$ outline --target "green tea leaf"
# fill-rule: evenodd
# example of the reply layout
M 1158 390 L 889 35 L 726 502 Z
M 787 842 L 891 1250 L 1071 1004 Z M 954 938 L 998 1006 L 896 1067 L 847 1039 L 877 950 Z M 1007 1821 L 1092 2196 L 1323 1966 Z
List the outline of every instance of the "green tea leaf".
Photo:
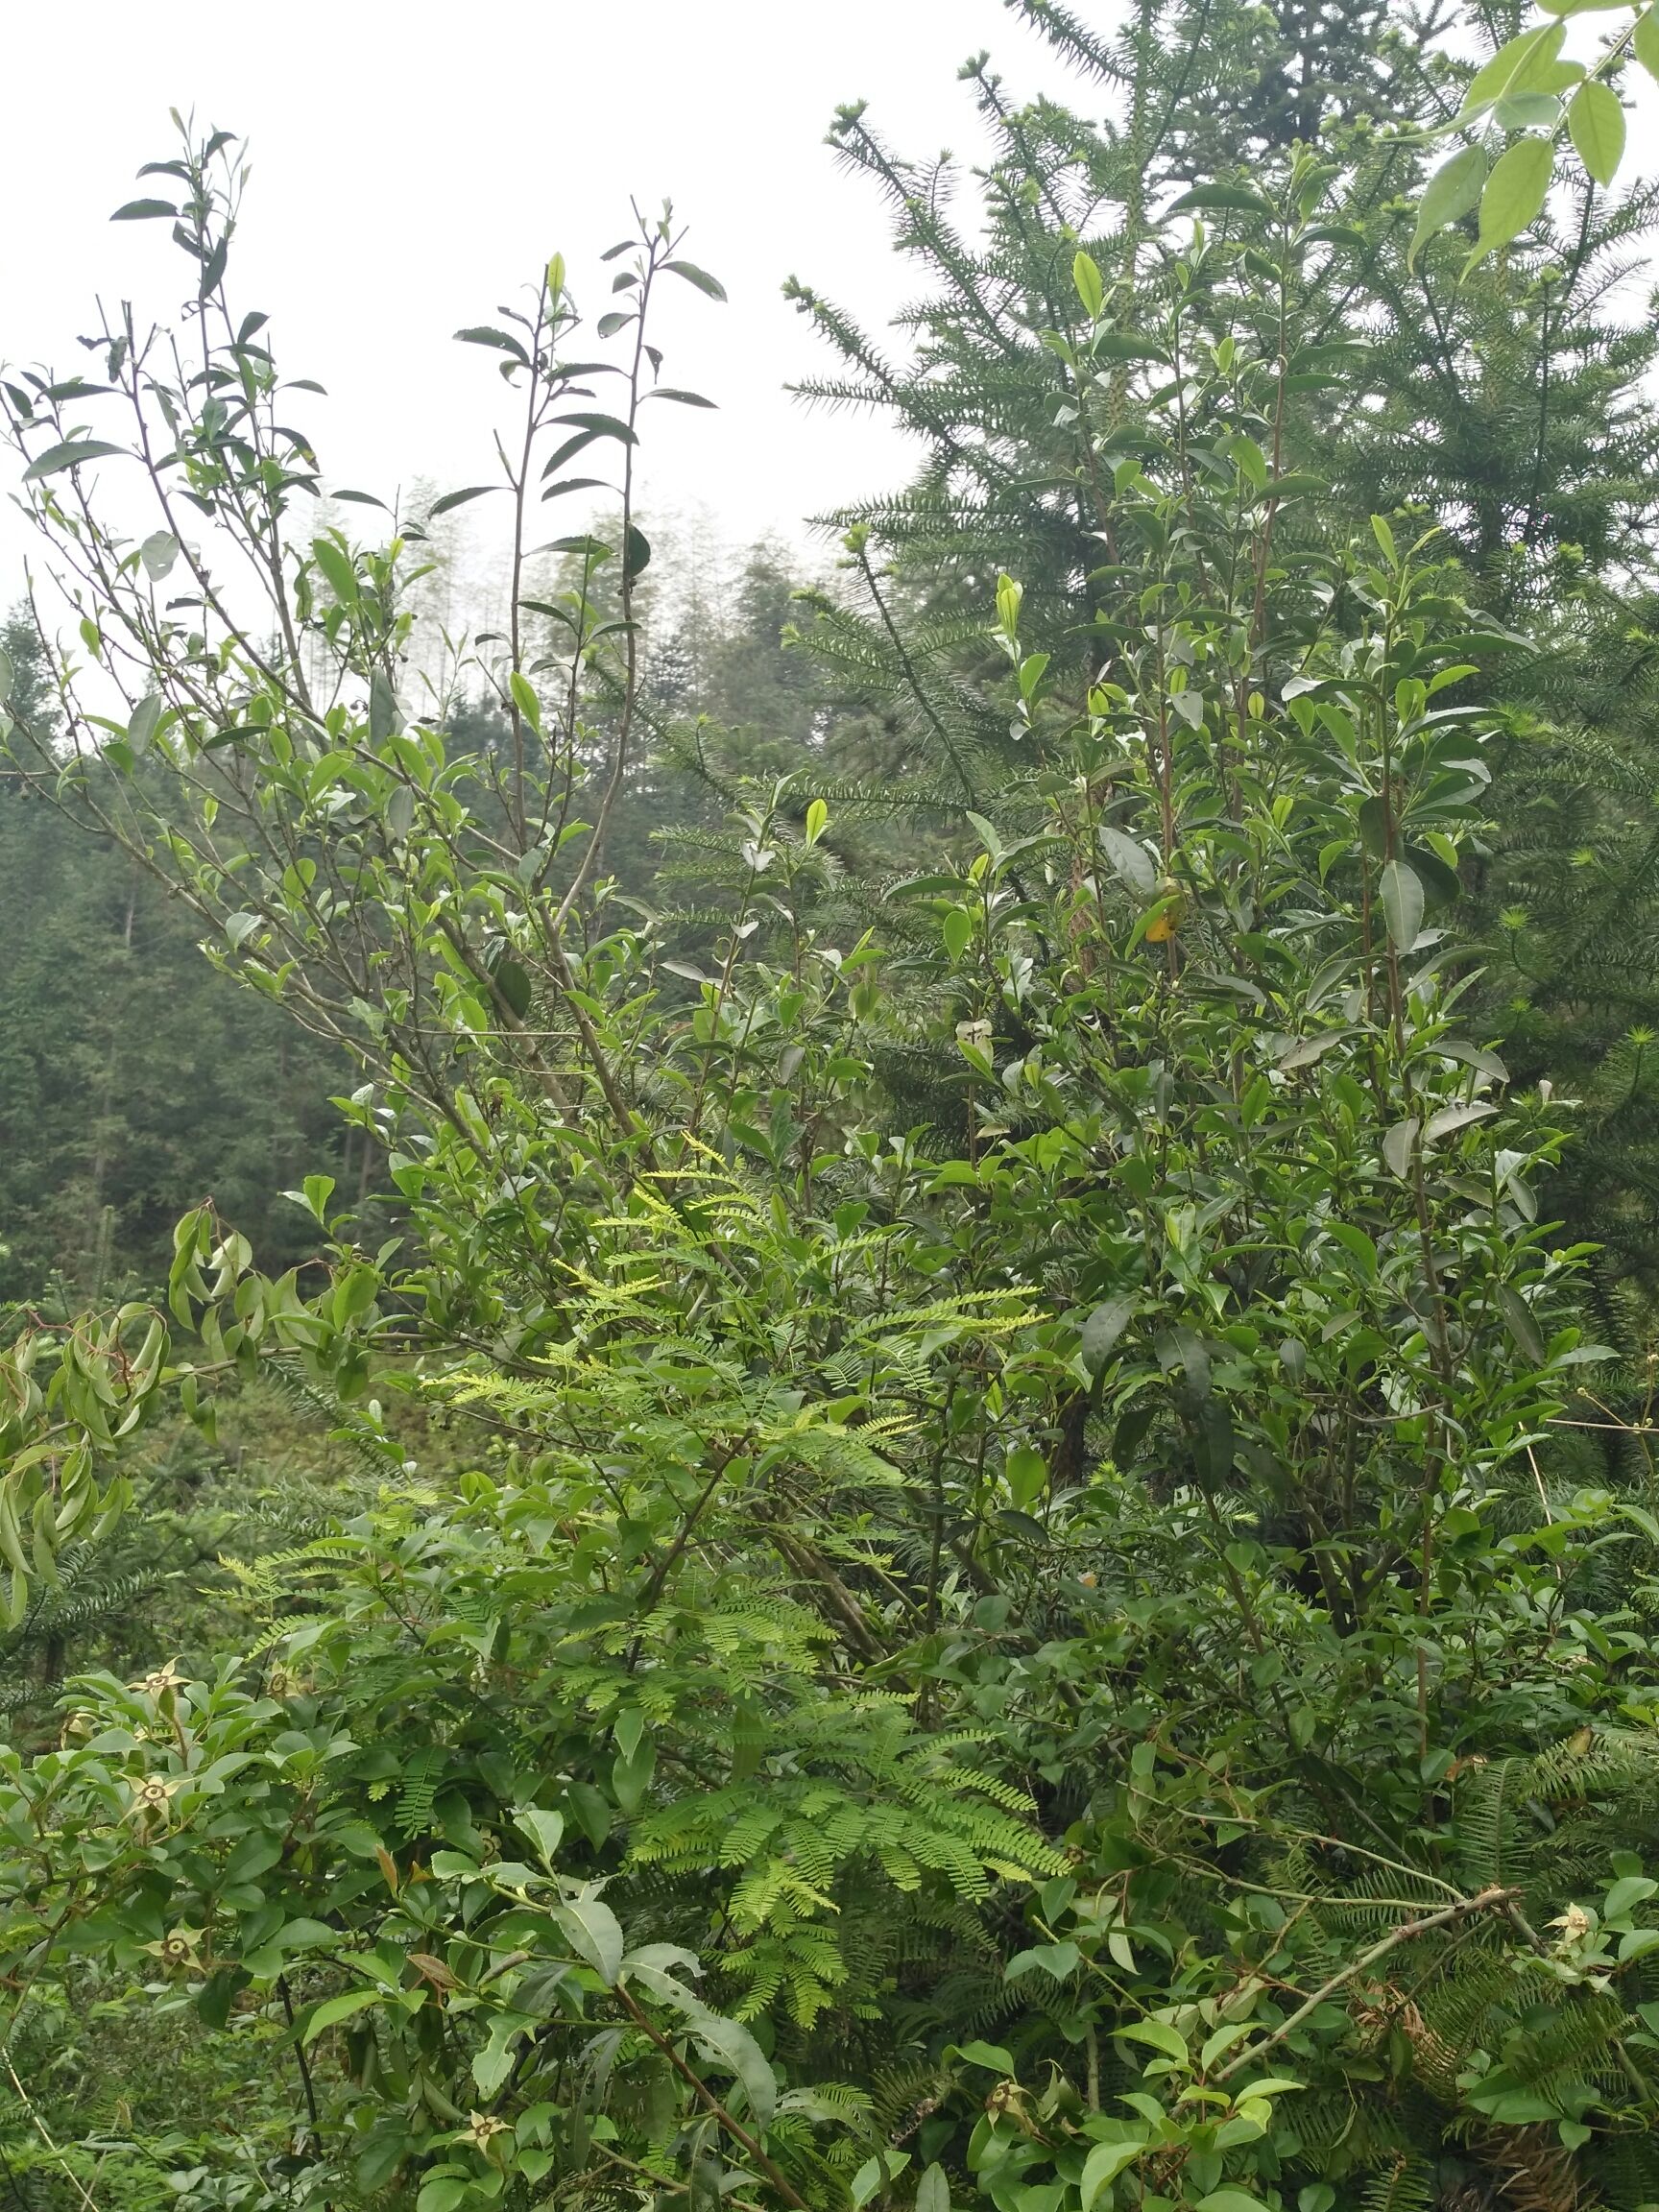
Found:
M 1381 877 L 1381 898 L 1389 939 L 1400 953 L 1409 952 L 1421 930 L 1425 908 L 1425 893 L 1421 879 L 1409 864 L 1397 858 L 1384 863 Z
M 53 445 L 40 454 L 23 472 L 22 482 L 37 481 L 96 459 L 122 455 L 125 449 L 109 443 L 92 440 L 70 440 Z

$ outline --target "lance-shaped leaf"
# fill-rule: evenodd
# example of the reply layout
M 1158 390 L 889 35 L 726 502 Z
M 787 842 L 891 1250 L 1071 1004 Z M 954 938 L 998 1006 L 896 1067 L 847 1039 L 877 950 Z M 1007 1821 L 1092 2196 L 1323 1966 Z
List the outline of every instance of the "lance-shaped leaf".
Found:
M 39 455 L 23 472 L 23 482 L 36 481 L 96 459 L 120 455 L 125 449 L 107 442 L 91 440 L 71 440 L 55 445 Z

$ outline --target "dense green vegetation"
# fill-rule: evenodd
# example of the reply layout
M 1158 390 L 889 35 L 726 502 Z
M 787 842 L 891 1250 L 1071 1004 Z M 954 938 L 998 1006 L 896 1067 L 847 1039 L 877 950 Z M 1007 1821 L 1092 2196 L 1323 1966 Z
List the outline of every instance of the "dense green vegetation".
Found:
M 1659 2200 L 1659 1519 L 1647 1428 L 1659 1212 L 1653 889 L 1651 340 L 1616 290 L 1652 194 L 1610 190 L 1618 67 L 1659 58 L 1659 19 L 1621 10 L 1587 76 L 1544 22 L 1309 1 L 1135 10 L 1110 41 L 1046 0 L 1017 4 L 1113 113 L 1013 103 L 986 60 L 964 72 L 995 149 L 972 176 L 909 163 L 849 108 L 833 140 L 886 199 L 920 297 L 894 335 L 791 283 L 830 355 L 808 397 L 894 409 L 919 443 L 915 480 L 834 521 L 834 569 L 801 586 L 761 547 L 724 611 L 671 589 L 634 471 L 659 404 L 686 403 L 649 334 L 665 286 L 722 296 L 664 217 L 579 278 L 556 256 L 497 323 L 466 330 L 519 413 L 500 476 L 404 514 L 319 509 L 304 397 L 236 286 L 241 150 L 223 133 L 151 168 L 124 218 L 169 221 L 190 272 L 180 345 L 124 310 L 88 342 L 82 376 L 6 379 L 22 489 L 67 598 L 9 633 L 1 826 L 18 923 L 8 991 L 0 1516 L 8 1736 L 0 1748 L 0 2169 L 21 2207 L 646 2204 L 1118 2212 L 1642 2208 Z M 475 500 L 511 520 L 508 613 L 432 675 L 420 607 L 444 515 Z M 601 517 L 533 564 L 549 498 L 594 473 Z

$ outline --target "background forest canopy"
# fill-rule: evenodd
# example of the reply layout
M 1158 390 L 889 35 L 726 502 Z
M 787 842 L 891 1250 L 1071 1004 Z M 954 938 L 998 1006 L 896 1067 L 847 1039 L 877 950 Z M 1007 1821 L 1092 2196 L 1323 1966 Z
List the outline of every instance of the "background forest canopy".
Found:
M 400 503 L 327 485 L 300 375 L 239 284 L 243 149 L 186 130 L 116 216 L 171 230 L 190 286 L 171 323 L 115 309 L 62 366 L 0 378 L 39 565 L 0 656 L 7 1020 L 0 1047 L 0 2185 L 23 2212 L 644 2207 L 815 2212 L 1570 2212 L 1659 2205 L 1659 1512 L 1651 1450 L 1659 1231 L 1654 332 L 1642 256 L 1659 184 L 1622 177 L 1625 94 L 1659 60 L 1651 9 L 1140 0 L 1110 34 L 1047 0 L 1011 0 L 1065 90 L 1020 101 L 982 56 L 960 73 L 991 155 L 976 168 L 911 160 L 855 106 L 832 125 L 841 165 L 884 205 L 917 298 L 889 331 L 790 278 L 819 355 L 806 401 L 886 410 L 915 441 L 910 480 L 827 519 L 819 574 L 757 546 L 714 589 L 706 553 L 644 511 L 637 469 L 662 406 L 702 407 L 657 348 L 663 292 L 724 297 L 672 214 L 642 217 L 593 271 L 551 262 L 477 326 L 484 481 Z M 486 609 L 456 586 L 455 517 L 500 518 L 507 565 Z

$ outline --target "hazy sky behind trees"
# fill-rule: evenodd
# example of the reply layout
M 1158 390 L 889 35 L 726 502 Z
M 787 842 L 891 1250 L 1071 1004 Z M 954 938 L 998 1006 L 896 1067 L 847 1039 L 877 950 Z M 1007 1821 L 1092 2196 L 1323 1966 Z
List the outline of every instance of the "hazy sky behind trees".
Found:
M 722 411 L 661 410 L 645 454 L 647 499 L 667 508 L 706 503 L 729 542 L 778 530 L 793 536 L 812 510 L 891 482 L 902 465 L 898 442 L 863 418 L 807 414 L 781 387 L 823 364 L 808 328 L 779 294 L 791 271 L 875 322 L 907 294 L 908 276 L 888 252 L 884 216 L 866 184 L 840 177 L 823 134 L 837 102 L 867 97 L 878 127 L 907 153 L 977 152 L 976 115 L 954 64 L 990 46 L 1020 94 L 1055 82 L 1054 60 L 993 0 L 842 0 L 828 12 L 770 0 L 615 0 L 608 6 L 478 0 L 467 7 L 296 0 L 276 12 L 242 5 L 131 7 L 92 0 L 73 15 L 72 99 L 26 96 L 12 102 L 0 165 L 13 215 L 0 267 L 0 358 L 71 369 L 95 293 L 171 316 L 187 272 L 160 224 L 108 225 L 141 161 L 172 153 L 171 105 L 251 138 L 254 169 L 235 282 L 238 304 L 268 309 L 284 373 L 318 376 L 330 397 L 305 406 L 329 479 L 387 496 L 417 475 L 458 486 L 493 473 L 483 419 L 494 378 L 490 356 L 449 342 L 457 326 L 486 319 L 558 249 L 596 312 L 595 255 L 627 228 L 630 193 L 651 208 L 668 192 L 692 230 L 687 251 L 728 285 L 724 309 L 681 289 L 657 324 L 668 381 L 705 391 Z M 66 85 L 64 21 L 39 9 L 14 16 L 6 38 L 13 86 Z M 15 575 L 28 537 L 9 508 L 0 521 L 0 564 Z

